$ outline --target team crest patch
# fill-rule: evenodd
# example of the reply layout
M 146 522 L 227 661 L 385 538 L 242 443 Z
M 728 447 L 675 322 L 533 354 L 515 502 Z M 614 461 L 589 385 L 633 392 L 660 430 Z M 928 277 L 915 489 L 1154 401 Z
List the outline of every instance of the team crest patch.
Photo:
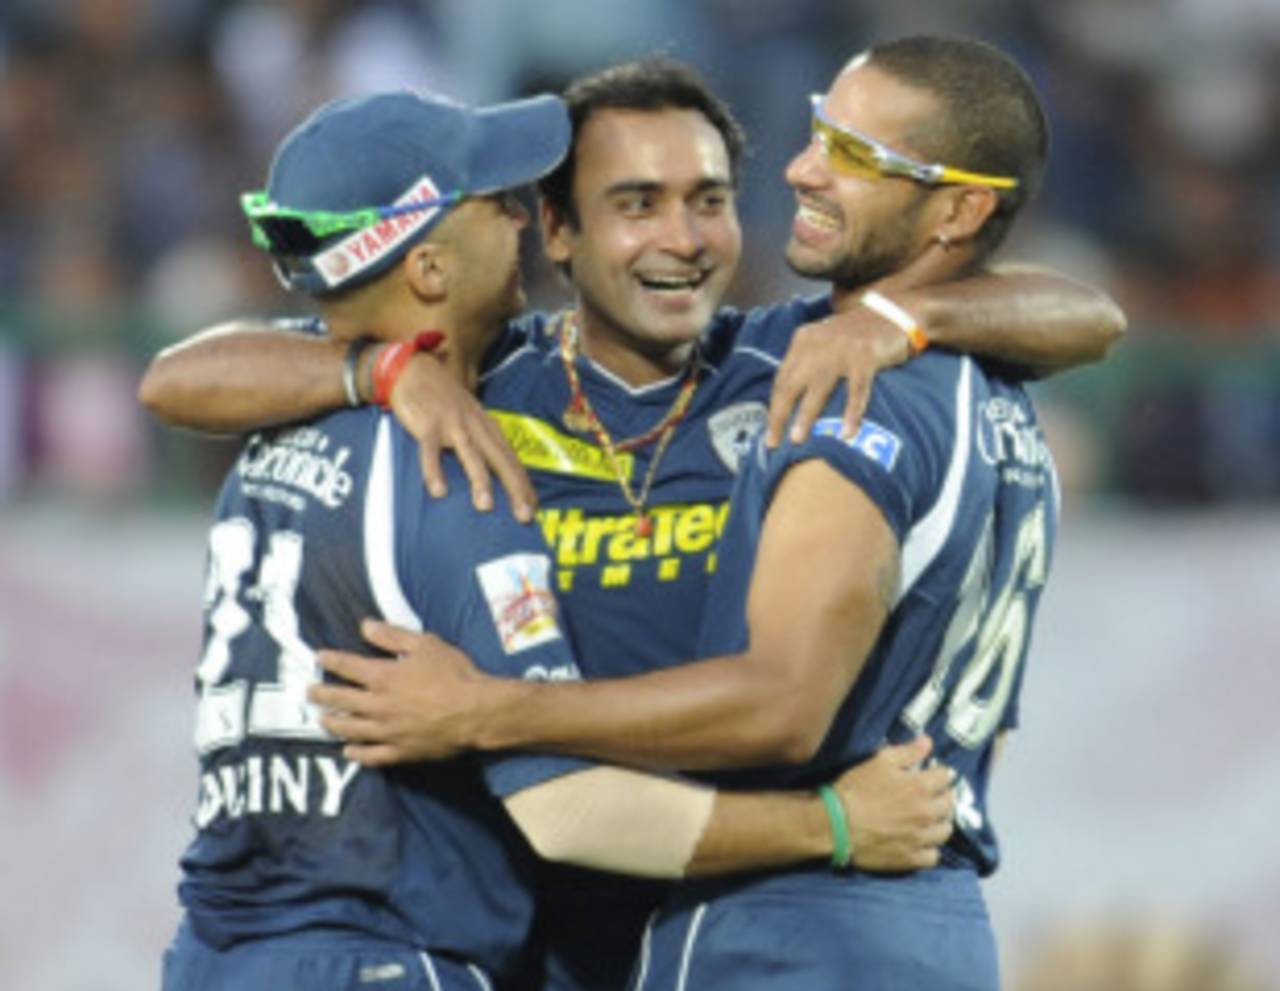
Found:
M 713 448 L 720 459 L 734 474 L 738 473 L 743 460 L 749 453 L 753 443 L 762 431 L 766 420 L 767 410 L 764 404 L 756 402 L 745 402 L 729 406 L 717 412 L 708 419 L 708 429 Z
M 886 428 L 864 417 L 853 437 L 841 440 L 846 445 L 879 464 L 887 471 L 892 471 L 902 445 L 900 437 Z M 812 429 L 812 437 L 830 437 L 840 440 L 841 419 L 828 416 L 817 421 Z
M 505 652 L 511 654 L 557 639 L 561 634 L 556 617 L 556 603 L 549 586 L 549 560 L 546 555 L 530 553 L 508 555 L 477 566 L 476 573 Z

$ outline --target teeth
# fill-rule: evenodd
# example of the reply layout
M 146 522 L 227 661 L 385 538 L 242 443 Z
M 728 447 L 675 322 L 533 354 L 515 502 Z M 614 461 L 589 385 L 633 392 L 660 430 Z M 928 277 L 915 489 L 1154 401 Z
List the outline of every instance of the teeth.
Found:
M 798 209 L 798 215 L 801 220 L 810 226 L 823 230 L 830 231 L 838 230 L 840 226 L 838 219 L 827 213 L 818 210 L 810 206 L 802 204 Z
M 685 276 L 667 275 L 643 275 L 638 277 L 641 282 L 647 286 L 663 289 L 683 289 L 696 287 L 702 282 L 702 275 Z

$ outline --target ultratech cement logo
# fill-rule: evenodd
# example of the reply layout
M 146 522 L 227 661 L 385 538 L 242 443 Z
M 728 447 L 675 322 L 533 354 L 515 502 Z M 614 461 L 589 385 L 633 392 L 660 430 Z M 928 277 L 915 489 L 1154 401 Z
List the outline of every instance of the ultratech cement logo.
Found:
M 556 569 L 556 588 L 561 591 L 571 591 L 579 569 L 598 570 L 598 583 L 605 587 L 630 585 L 634 567 L 653 567 L 658 581 L 674 581 L 692 567 L 710 573 L 716 569 L 716 548 L 728 515 L 728 501 L 717 503 L 678 504 L 653 507 L 648 511 L 654 525 L 650 537 L 637 536 L 633 513 L 588 516 L 581 508 L 543 509 L 537 514 Z
M 643 538 L 636 533 L 634 513 L 589 515 L 581 508 L 550 508 L 539 511 L 538 518 L 552 555 L 556 590 L 567 593 L 584 580 L 604 587 L 627 587 L 637 567 L 660 581 L 674 581 L 695 568 L 704 573 L 715 572 L 716 547 L 728 514 L 728 501 L 652 506 L 648 513 L 654 524 L 651 535 Z M 543 420 L 510 412 L 490 411 L 522 462 L 527 468 L 618 485 L 618 476 L 606 452 L 594 444 L 560 431 Z M 739 431 L 749 430 L 756 414 L 742 406 L 729 408 L 736 414 L 722 423 L 719 434 L 723 439 L 722 459 L 733 460 L 733 445 Z M 617 456 L 618 472 L 631 481 L 635 457 L 624 453 Z

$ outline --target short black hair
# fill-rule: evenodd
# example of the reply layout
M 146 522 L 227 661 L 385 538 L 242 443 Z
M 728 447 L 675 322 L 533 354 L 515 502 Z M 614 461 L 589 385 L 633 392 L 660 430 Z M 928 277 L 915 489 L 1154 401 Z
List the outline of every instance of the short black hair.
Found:
M 1049 128 L 1045 113 L 1029 76 L 1010 56 L 990 44 L 965 37 L 913 36 L 878 44 L 869 49 L 870 64 L 903 83 L 927 91 L 938 100 L 940 111 L 908 137 L 914 153 L 950 166 L 986 174 L 1016 177 L 1019 185 L 1011 190 L 998 190 L 999 205 L 977 236 L 981 260 L 989 257 L 1003 241 L 1015 217 L 1034 196 L 1041 183 L 1048 156 Z
M 595 111 L 608 109 L 641 111 L 690 110 L 700 113 L 719 133 L 724 142 L 730 165 L 731 182 L 737 185 L 740 165 L 746 151 L 746 134 L 725 102 L 713 93 L 695 70 L 683 63 L 661 56 L 653 56 L 615 65 L 572 82 L 563 94 L 569 109 L 573 136 L 569 153 L 557 168 L 541 180 L 539 186 L 542 197 L 553 212 L 577 227 L 578 217 L 573 197 L 577 142 L 583 127 Z

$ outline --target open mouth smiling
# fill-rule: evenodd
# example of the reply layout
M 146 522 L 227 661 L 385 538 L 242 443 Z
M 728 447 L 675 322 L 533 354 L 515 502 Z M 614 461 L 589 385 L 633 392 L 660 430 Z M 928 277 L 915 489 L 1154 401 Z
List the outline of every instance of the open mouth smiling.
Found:
M 832 232 L 840 229 L 841 223 L 840 217 L 832 211 L 819 204 L 809 201 L 803 201 L 798 204 L 797 215 L 800 220 L 807 225 L 818 230 Z
M 636 279 L 643 287 L 649 290 L 664 292 L 693 291 L 701 287 L 711 275 L 712 269 L 708 269 L 687 273 L 636 273 Z

